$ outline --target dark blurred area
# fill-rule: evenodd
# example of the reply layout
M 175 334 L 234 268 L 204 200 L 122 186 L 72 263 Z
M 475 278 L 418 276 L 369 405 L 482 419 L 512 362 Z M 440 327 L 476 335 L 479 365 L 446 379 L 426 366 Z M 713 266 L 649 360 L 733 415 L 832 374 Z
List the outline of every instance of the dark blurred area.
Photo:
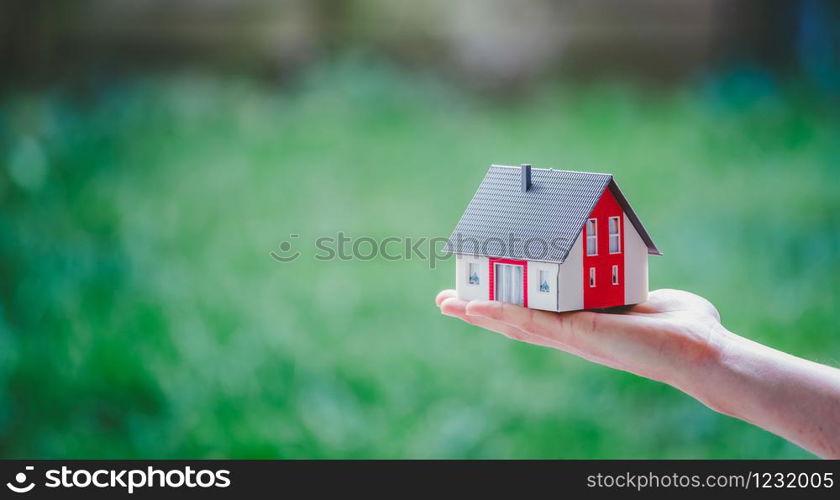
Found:
M 670 85 L 731 65 L 749 63 L 777 73 L 801 75 L 817 88 L 836 91 L 840 80 L 839 4 L 826 0 L 713 0 L 569 1 L 437 0 L 419 3 L 378 0 L 66 0 L 3 0 L 0 9 L 0 58 L 4 86 L 41 85 L 69 77 L 109 75 L 188 68 L 206 68 L 280 78 L 309 63 L 354 49 L 388 57 L 405 65 L 441 70 L 479 88 L 508 88 L 559 74 L 570 78 L 629 77 Z

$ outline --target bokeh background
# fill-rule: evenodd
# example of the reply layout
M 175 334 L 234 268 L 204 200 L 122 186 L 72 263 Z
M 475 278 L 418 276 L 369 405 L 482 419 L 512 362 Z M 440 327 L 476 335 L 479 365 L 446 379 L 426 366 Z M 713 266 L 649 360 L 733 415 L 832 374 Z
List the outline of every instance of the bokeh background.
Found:
M 831 1 L 655 0 L 565 1 L 207 0 L 0 1 L 0 457 L 55 458 L 805 458 L 810 454 L 755 427 L 715 413 L 669 387 L 538 347 L 518 344 L 439 315 L 432 301 L 438 290 L 453 285 L 453 261 L 432 266 L 425 260 L 316 261 L 314 239 L 325 235 L 447 237 L 490 163 L 613 172 L 665 256 L 651 259 L 651 286 L 691 290 L 715 302 L 730 330 L 794 354 L 836 366 L 840 360 L 838 309 L 840 265 L 840 11 Z M 302 257 L 283 265 L 269 256 L 288 240 Z

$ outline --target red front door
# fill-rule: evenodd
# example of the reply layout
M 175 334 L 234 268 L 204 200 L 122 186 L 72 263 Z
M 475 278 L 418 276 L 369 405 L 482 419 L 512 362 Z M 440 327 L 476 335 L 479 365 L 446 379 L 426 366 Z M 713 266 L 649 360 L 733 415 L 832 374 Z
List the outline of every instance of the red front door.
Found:
M 583 231 L 583 299 L 585 309 L 609 307 L 624 305 L 624 223 L 623 210 L 608 187 L 603 193 L 588 218 Z

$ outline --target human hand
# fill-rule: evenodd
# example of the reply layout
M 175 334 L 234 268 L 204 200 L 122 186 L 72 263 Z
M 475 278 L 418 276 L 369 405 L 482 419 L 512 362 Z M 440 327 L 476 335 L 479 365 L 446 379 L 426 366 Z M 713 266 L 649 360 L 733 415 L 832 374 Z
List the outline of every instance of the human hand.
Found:
M 722 326 L 717 309 L 706 299 L 685 291 L 665 289 L 651 292 L 648 301 L 637 305 L 598 311 L 547 312 L 494 301 L 467 301 L 457 298 L 455 290 L 443 290 L 435 299 L 442 313 L 520 341 L 558 349 L 604 365 L 667 383 L 691 395 L 716 411 L 745 420 L 783 437 L 821 456 L 840 458 L 840 434 L 834 431 L 840 427 L 840 370 L 792 356 L 736 335 Z
M 442 313 L 502 334 L 512 339 L 562 350 L 594 362 L 674 385 L 682 384 L 680 373 L 685 371 L 687 363 L 698 370 L 718 356 L 729 333 L 721 326 L 718 311 L 709 301 L 697 295 L 677 290 L 664 289 L 651 292 L 647 302 L 633 306 L 609 309 L 602 312 L 580 311 L 559 313 L 532 309 L 494 301 L 467 301 L 457 298 L 455 290 L 443 290 L 435 299 Z

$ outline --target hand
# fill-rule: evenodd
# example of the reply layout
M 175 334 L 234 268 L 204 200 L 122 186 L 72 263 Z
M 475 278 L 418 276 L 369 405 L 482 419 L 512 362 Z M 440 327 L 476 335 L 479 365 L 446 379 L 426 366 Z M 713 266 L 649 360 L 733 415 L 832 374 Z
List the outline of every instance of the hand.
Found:
M 559 313 L 530 309 L 494 301 L 465 301 L 457 298 L 454 290 L 444 290 L 437 296 L 436 301 L 443 314 L 459 318 L 468 323 L 495 331 L 513 339 L 566 351 L 591 361 L 671 384 L 676 384 L 677 368 L 688 360 L 697 365 L 702 365 L 711 361 L 718 355 L 721 342 L 728 332 L 721 326 L 718 311 L 706 299 L 687 292 L 666 289 L 652 292 L 647 302 L 630 307 L 616 308 L 602 312 L 582 311 Z
M 714 410 L 746 420 L 782 436 L 820 455 L 840 457 L 840 434 L 833 430 L 840 427 L 840 370 L 797 358 L 735 335 L 722 327 L 717 309 L 706 299 L 684 291 L 664 289 L 651 292 L 647 302 L 633 306 L 597 311 L 582 311 L 558 313 L 525 308 L 494 301 L 465 301 L 458 298 L 453 290 L 443 290 L 435 299 L 442 313 L 520 341 L 558 349 L 601 364 L 667 383 L 697 398 Z

